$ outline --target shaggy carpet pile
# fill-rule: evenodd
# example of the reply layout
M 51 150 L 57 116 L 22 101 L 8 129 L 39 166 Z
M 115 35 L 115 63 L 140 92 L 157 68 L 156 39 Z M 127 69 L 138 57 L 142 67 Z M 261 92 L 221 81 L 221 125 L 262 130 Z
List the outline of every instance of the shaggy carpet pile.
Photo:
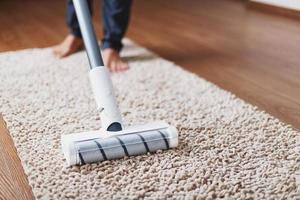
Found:
M 232 94 L 188 72 L 136 45 L 127 41 L 123 54 L 130 62 L 130 71 L 112 76 L 118 100 L 126 125 L 139 124 L 157 120 L 164 120 L 178 128 L 180 145 L 177 149 L 93 164 L 83 166 L 67 167 L 61 151 L 60 135 L 83 131 L 100 129 L 100 120 L 89 84 L 88 75 L 88 62 L 84 52 L 80 52 L 62 60 L 54 59 L 50 49 L 32 49 L 0 54 L 0 109 L 6 121 L 36 199 L 207 199 L 223 198 L 230 199 L 300 199 L 300 134 L 289 126 L 253 106 L 246 103 Z

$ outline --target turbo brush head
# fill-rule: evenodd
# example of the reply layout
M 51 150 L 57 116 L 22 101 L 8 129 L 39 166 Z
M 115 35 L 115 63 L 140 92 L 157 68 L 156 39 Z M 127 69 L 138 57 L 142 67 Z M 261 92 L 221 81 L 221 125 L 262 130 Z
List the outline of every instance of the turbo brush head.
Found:
M 97 131 L 87 132 L 65 135 L 62 136 L 62 144 L 63 152 L 67 161 L 68 165 L 83 165 L 83 164 L 115 159 L 121 158 L 126 156 L 130 156 L 142 154 L 149 152 L 155 152 L 158 150 L 163 150 L 176 147 L 178 144 L 178 136 L 176 128 L 163 122 L 156 122 L 152 123 L 131 127 L 122 131 L 117 132 Z

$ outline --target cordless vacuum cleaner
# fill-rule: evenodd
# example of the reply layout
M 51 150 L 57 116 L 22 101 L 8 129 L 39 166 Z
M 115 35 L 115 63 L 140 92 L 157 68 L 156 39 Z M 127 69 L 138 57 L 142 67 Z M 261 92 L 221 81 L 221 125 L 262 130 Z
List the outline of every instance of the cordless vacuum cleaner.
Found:
M 89 59 L 90 67 L 89 75 L 91 86 L 101 118 L 101 129 L 97 131 L 86 132 L 62 135 L 61 140 L 63 152 L 69 166 L 74 165 L 84 165 L 84 164 L 120 158 L 127 156 L 137 155 L 176 147 L 178 144 L 178 136 L 176 128 L 164 122 L 155 122 L 143 125 L 135 126 L 124 129 L 120 112 L 117 105 L 109 72 L 104 65 L 96 38 L 92 23 L 91 18 L 86 0 L 73 0 L 74 5 L 81 31 L 86 51 Z

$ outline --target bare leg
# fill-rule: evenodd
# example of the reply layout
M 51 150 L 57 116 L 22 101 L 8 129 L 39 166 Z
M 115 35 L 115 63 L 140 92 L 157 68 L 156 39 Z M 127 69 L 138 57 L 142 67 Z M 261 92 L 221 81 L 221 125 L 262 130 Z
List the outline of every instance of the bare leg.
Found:
M 119 52 L 115 50 L 112 48 L 104 48 L 106 49 L 102 50 L 102 53 L 105 65 L 108 67 L 111 72 L 115 73 L 124 71 L 128 69 L 129 68 L 128 63 L 121 58 Z
M 70 34 L 66 36 L 66 37 L 61 43 L 53 47 L 53 53 L 56 57 L 61 58 L 67 57 L 68 56 L 82 49 L 83 49 L 83 43 L 82 39 L 75 36 L 71 34 Z M 108 67 L 111 72 L 120 72 L 128 69 L 129 68 L 128 63 L 121 58 L 119 52 L 115 50 L 112 48 L 107 48 L 103 50 L 102 51 L 103 57 L 106 67 Z
M 56 57 L 61 58 L 65 57 L 78 51 L 79 50 L 83 49 L 83 43 L 82 39 L 71 34 L 68 34 L 65 39 L 59 44 L 53 47 L 53 53 Z
M 102 53 L 104 62 L 111 72 L 120 72 L 128 69 L 128 63 L 120 57 L 119 53 L 122 47 L 121 39 L 122 39 L 128 26 L 130 10 L 131 0 L 104 0 L 103 10 L 104 32 L 105 35 L 103 39 L 103 48 Z M 67 0 L 67 23 L 71 30 L 71 34 L 67 35 L 63 42 L 53 47 L 53 52 L 56 57 L 61 58 L 65 57 L 78 51 L 79 50 L 83 49 L 83 43 L 80 30 L 72 0 Z M 88 0 L 90 11 L 92 14 L 92 0 Z
M 102 8 L 102 18 L 103 22 L 104 36 L 102 41 L 103 55 L 104 61 L 106 65 L 110 70 L 112 72 L 120 72 L 128 69 L 128 63 L 121 58 L 119 53 L 123 46 L 122 41 L 121 41 L 124 36 L 127 29 L 129 23 L 130 11 L 132 0 L 104 0 Z
M 67 7 L 66 13 L 67 11 L 66 21 L 70 29 L 70 34 L 66 36 L 64 40 L 59 44 L 54 47 L 53 48 L 53 54 L 59 58 L 62 58 L 67 56 L 83 48 L 83 45 L 81 33 L 78 21 L 76 15 L 74 6 L 72 0 L 67 0 L 67 4 L 66 9 Z M 92 0 L 87 0 L 91 14 L 92 14 Z

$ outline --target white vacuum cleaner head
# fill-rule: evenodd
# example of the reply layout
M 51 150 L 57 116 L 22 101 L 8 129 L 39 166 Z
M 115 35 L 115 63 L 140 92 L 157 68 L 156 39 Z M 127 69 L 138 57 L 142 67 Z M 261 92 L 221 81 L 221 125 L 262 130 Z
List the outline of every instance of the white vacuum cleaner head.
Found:
M 178 146 L 178 135 L 175 127 L 169 125 L 163 122 L 157 122 L 139 126 L 131 127 L 124 130 L 123 128 L 121 115 L 116 101 L 111 80 L 110 75 L 103 62 L 92 24 L 86 0 L 73 0 L 74 5 L 81 31 L 86 50 L 90 64 L 90 69 L 89 76 L 92 90 L 94 94 L 97 106 L 100 113 L 102 128 L 100 131 L 96 131 L 79 133 L 66 135 L 62 135 L 61 142 L 64 155 L 67 161 L 68 165 L 79 165 L 106 160 L 121 158 L 121 157 L 141 154 L 149 152 L 154 152 L 160 149 L 168 149 Z
M 149 152 L 155 152 L 158 150 L 163 149 L 162 150 L 176 147 L 178 144 L 178 137 L 176 129 L 172 126 L 170 126 L 166 123 L 162 122 L 149 123 L 149 124 L 131 127 L 122 131 L 117 132 L 97 131 L 77 133 L 62 136 L 62 149 L 69 166 L 74 165 L 82 165 L 86 163 L 90 163 L 121 158 L 126 156 L 130 156 L 142 154 Z

